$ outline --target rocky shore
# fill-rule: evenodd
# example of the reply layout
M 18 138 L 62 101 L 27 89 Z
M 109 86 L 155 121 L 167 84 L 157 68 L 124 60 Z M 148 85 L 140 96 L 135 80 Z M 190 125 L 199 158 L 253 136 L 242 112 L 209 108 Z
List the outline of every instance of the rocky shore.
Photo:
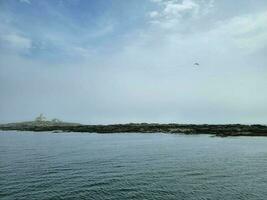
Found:
M 6 130 L 29 131 L 33 131 L 40 132 L 44 131 L 61 132 L 76 132 L 99 133 L 159 133 L 182 134 L 208 134 L 225 137 L 228 136 L 267 136 L 267 126 L 263 125 L 245 125 L 237 124 L 215 125 L 201 124 L 203 125 L 189 124 L 167 124 L 145 123 L 116 124 L 112 125 L 85 125 L 73 123 L 58 122 L 48 121 L 34 121 L 30 122 L 12 123 L 0 125 L 0 130 Z

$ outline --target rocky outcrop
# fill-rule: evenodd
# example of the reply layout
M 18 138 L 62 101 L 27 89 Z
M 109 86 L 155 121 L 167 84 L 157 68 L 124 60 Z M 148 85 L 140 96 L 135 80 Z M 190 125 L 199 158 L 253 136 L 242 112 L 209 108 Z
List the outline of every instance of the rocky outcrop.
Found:
M 210 134 L 220 136 L 267 136 L 267 126 L 261 125 L 244 125 L 238 124 L 216 125 L 211 125 L 205 124 L 201 125 L 189 124 L 157 124 L 137 123 L 125 124 L 103 125 L 84 125 L 73 123 L 68 123 L 57 121 L 45 121 L 37 122 L 36 121 L 32 122 L 12 123 L 8 124 L 0 125 L 0 130 L 7 130 L 30 131 L 34 131 L 73 132 L 103 133 L 153 133 L 188 134 Z

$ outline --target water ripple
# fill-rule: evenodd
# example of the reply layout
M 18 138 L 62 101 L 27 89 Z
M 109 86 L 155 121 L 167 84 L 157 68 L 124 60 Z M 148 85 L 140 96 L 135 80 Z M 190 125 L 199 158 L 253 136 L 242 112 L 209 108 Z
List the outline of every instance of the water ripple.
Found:
M 209 200 L 214 199 L 222 200 L 226 199 L 259 200 L 267 200 L 267 138 L 220 138 L 204 136 L 184 136 L 156 134 L 120 134 L 108 135 L 86 134 L 82 135 L 76 134 L 38 134 L 9 132 L 5 134 L 0 134 L 0 200 L 27 199 L 53 200 L 68 199 L 103 199 L 107 200 L 144 199 L 148 200 L 179 199 Z

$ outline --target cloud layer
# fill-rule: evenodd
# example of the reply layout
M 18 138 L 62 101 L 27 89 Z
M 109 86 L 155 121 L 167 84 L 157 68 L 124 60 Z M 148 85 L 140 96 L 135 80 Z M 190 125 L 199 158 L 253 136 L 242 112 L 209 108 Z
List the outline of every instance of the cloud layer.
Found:
M 267 96 L 265 92 L 267 84 L 267 25 L 267 3 L 259 0 L 251 6 L 249 3 L 238 6 L 229 1 L 220 2 L 209 0 L 150 0 L 139 2 L 134 0 L 115 4 L 114 1 L 90 1 L 86 2 L 74 1 L 11 1 L 2 3 L 0 18 L 0 98 L 0 122 L 23 120 L 30 120 L 41 112 L 52 118 L 56 117 L 63 120 L 87 123 L 164 122 L 191 123 L 267 123 L 266 106 Z M 195 62 L 201 63 L 199 67 L 193 66 Z M 234 5 L 239 9 L 230 11 Z

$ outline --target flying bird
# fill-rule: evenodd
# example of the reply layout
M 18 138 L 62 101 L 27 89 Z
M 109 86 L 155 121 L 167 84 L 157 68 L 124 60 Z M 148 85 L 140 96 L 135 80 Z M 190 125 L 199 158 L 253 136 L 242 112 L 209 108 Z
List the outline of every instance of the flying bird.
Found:
M 197 63 L 194 63 L 194 66 L 199 66 L 199 63 L 195 62 Z

